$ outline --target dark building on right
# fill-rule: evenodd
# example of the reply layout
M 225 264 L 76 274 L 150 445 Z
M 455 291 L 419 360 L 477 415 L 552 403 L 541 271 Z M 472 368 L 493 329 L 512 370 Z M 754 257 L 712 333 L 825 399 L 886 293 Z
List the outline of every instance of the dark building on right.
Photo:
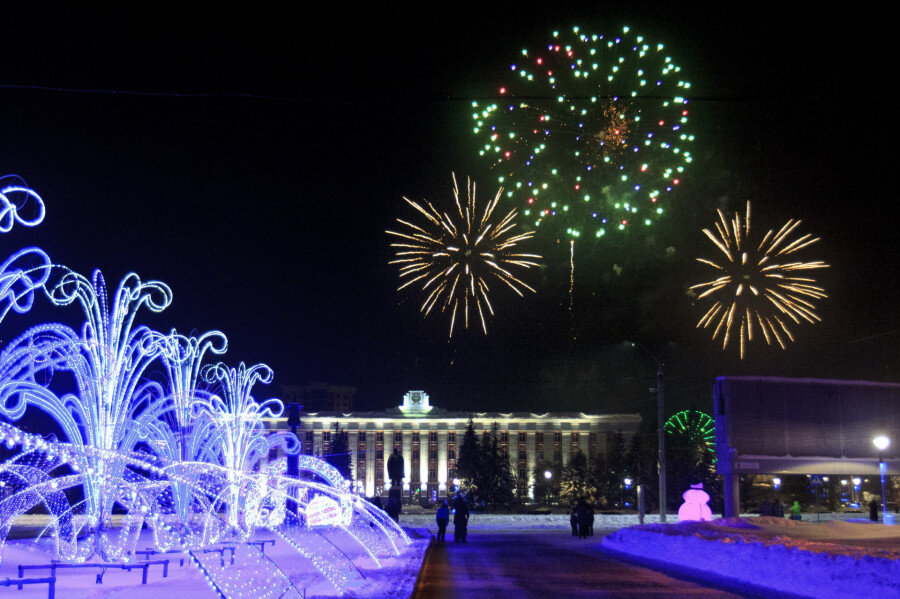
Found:
M 778 378 L 772 377 L 722 376 L 715 380 L 713 393 L 716 433 L 717 471 L 724 476 L 724 517 L 738 516 L 739 507 L 739 479 L 741 474 L 876 475 L 894 476 L 900 474 L 900 384 L 865 381 Z M 892 445 L 881 452 L 872 442 L 881 437 L 889 439 Z

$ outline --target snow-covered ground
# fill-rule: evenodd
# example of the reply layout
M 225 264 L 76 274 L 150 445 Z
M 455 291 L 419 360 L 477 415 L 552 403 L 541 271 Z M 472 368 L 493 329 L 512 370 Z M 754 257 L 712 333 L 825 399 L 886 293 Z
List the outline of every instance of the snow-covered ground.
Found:
M 151 560 L 168 559 L 168 575 L 164 579 L 162 565 L 150 566 L 147 585 L 141 584 L 142 571 L 138 570 L 128 572 L 117 569 L 62 569 L 57 571 L 55 596 L 67 599 L 105 599 L 109 598 L 150 599 L 169 597 L 181 599 L 214 598 L 218 596 L 199 569 L 188 556 L 181 554 L 152 555 Z M 271 539 L 276 543 L 264 545 L 264 557 L 256 547 L 244 546 L 245 556 L 239 555 L 232 566 L 226 554 L 224 572 L 237 584 L 246 585 L 246 598 L 267 596 L 260 588 L 272 591 L 273 584 L 288 584 L 287 597 L 338 597 L 334 586 L 328 582 L 288 544 L 274 535 L 262 532 L 256 536 L 258 540 Z M 423 561 L 430 538 L 428 531 L 407 529 L 413 542 L 398 557 L 380 558 L 380 567 L 368 556 L 354 556 L 353 562 L 359 575 L 342 596 L 357 598 L 405 598 L 410 596 Z M 10 540 L 2 548 L 2 561 L 0 565 L 0 582 L 18 578 L 18 565 L 48 565 L 52 558 L 48 543 L 29 540 Z M 13 587 L 0 586 L 0 597 L 14 599 L 44 599 L 48 597 L 48 584 L 25 585 L 21 591 Z M 30 570 L 25 572 L 25 578 L 41 578 L 49 575 L 49 570 Z M 214 567 L 221 562 L 219 553 L 200 556 Z M 102 572 L 102 585 L 96 582 Z M 254 585 L 254 580 L 266 582 Z
M 819 598 L 900 597 L 900 527 L 884 525 L 863 520 L 849 521 L 823 518 L 821 523 L 769 517 L 743 517 L 731 519 L 718 519 L 711 522 L 690 522 L 671 524 L 648 524 L 620 529 L 602 539 L 602 547 L 618 552 L 691 570 L 694 574 L 705 571 L 719 578 L 741 582 L 783 593 Z
M 470 515 L 469 530 L 497 530 L 505 528 L 520 530 L 531 529 L 570 528 L 570 518 L 569 514 L 488 514 L 474 513 Z M 595 514 L 594 529 L 616 529 L 639 524 L 638 514 Z M 427 528 L 436 532 L 435 513 L 410 514 L 404 513 L 400 516 L 400 525 Z M 863 515 L 850 513 L 821 513 L 821 521 L 857 519 Z M 659 514 L 646 514 L 644 524 L 659 523 Z M 677 514 L 668 514 L 668 522 L 677 522 Z M 804 518 L 815 520 L 816 515 L 804 515 Z M 451 520 L 450 531 L 453 528 Z
M 814 597 L 900 596 L 900 527 L 857 521 L 859 514 L 822 514 L 820 525 L 813 521 L 797 522 L 779 518 L 744 517 L 707 523 L 656 523 L 658 516 L 647 516 L 645 525 L 637 526 L 637 515 L 596 515 L 595 530 L 620 529 L 602 539 L 602 548 L 690 571 L 702 577 L 706 573 L 783 593 Z M 141 585 L 141 572 L 104 571 L 102 584 L 96 584 L 98 570 L 59 570 L 56 597 L 93 599 L 121 597 L 141 599 L 176 596 L 180 599 L 216 596 L 198 568 L 178 553 L 160 557 L 170 559 L 168 577 L 163 578 L 161 566 L 150 567 L 148 585 Z M 344 596 L 363 598 L 407 598 L 412 592 L 432 533 L 436 531 L 433 513 L 403 514 L 399 520 L 414 542 L 398 557 L 382 559 L 380 568 L 369 558 L 360 555 L 353 560 L 363 578 L 347 588 Z M 275 545 L 265 545 L 265 558 L 283 572 L 299 596 L 333 597 L 338 594 L 287 544 L 273 535 L 262 534 L 259 539 L 275 539 Z M 474 514 L 468 523 L 471 531 L 542 530 L 569 530 L 569 515 Z M 51 557 L 46 547 L 29 540 L 9 540 L 3 548 L 0 581 L 18 578 L 18 564 L 48 564 Z M 47 585 L 34 585 L 19 591 L 12 587 L 0 587 L 0 597 L 15 599 L 47 598 Z M 264 579 L 239 559 L 234 566 L 227 566 L 237 580 Z M 27 577 L 39 577 L 43 572 L 28 572 Z

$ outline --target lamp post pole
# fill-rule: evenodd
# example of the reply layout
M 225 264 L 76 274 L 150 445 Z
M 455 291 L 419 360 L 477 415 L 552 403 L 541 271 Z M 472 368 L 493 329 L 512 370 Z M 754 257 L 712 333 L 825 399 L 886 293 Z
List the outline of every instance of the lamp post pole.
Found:
M 288 406 L 288 413 L 287 424 L 296 438 L 298 428 L 301 424 L 300 415 L 300 405 L 296 403 L 290 403 Z M 296 453 L 287 453 L 287 463 L 286 476 L 295 479 L 299 478 L 299 451 Z M 299 509 L 299 503 L 297 500 L 297 490 L 295 487 L 290 493 L 293 503 L 291 511 L 296 514 Z
M 657 376 L 657 397 L 658 403 L 657 407 L 658 425 L 658 461 L 657 465 L 658 471 L 659 505 L 660 523 L 666 523 L 666 460 L 664 430 L 665 419 L 664 412 L 664 373 L 663 362 L 654 354 L 641 344 L 635 342 L 631 342 L 632 346 L 638 347 L 650 356 L 656 362 L 658 367 Z
M 664 391 L 663 387 L 664 381 L 663 363 L 658 361 L 657 383 L 658 415 L 658 474 L 660 513 L 660 523 L 666 523 L 666 460 L 664 430 Z
M 881 486 L 882 504 L 882 521 L 886 524 L 888 523 L 885 479 L 887 467 L 883 457 L 883 452 L 890 444 L 890 439 L 885 436 L 879 436 L 873 439 L 873 443 L 879 451 L 879 469 Z

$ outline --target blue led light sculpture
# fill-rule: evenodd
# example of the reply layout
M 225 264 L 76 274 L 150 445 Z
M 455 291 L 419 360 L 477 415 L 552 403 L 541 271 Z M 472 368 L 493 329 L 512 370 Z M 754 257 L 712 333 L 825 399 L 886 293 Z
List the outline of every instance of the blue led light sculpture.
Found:
M 156 551 L 185 551 L 218 592 L 237 597 L 297 596 L 290 580 L 269 560 L 260 560 L 243 549 L 239 553 L 259 568 L 272 570 L 264 579 L 274 581 L 271 588 L 250 588 L 231 572 L 204 562 L 203 551 L 219 544 L 247 542 L 258 528 L 270 529 L 288 543 L 340 592 L 361 574 L 345 551 L 335 555 L 333 535 L 341 535 L 377 564 L 382 556 L 397 555 L 411 540 L 385 513 L 350 492 L 350 486 L 330 464 L 310 456 L 299 456 L 300 470 L 314 476 L 287 478 L 285 457 L 265 464 L 270 448 L 279 447 L 286 453 L 297 454 L 301 446 L 293 432 L 268 433 L 263 419 L 280 417 L 284 406 L 277 398 L 258 402 L 250 392 L 257 382 L 270 383 L 274 374 L 267 365 L 228 367 L 224 363 L 204 364 L 206 355 L 222 355 L 227 349 L 227 337 L 217 330 L 194 336 L 158 332 L 135 321 L 142 309 L 161 313 L 172 301 L 172 290 L 161 281 L 145 281 L 129 272 L 111 294 L 99 270 L 89 278 L 55 263 L 38 247 L 17 250 L 0 265 L 0 324 L 11 313 L 27 313 L 41 293 L 55 306 L 79 305 L 85 318 L 79 330 L 60 323 L 43 323 L 27 329 L 0 351 L 0 418 L 0 440 L 14 455 L 0 464 L 0 553 L 16 518 L 37 507 L 49 514 L 42 535 L 53 539 L 57 558 L 68 562 L 131 560 L 143 528 L 151 528 Z M 41 223 L 46 212 L 41 197 L 16 177 L 0 177 L 0 232 Z M 35 411 L 51 416 L 56 430 L 38 435 L 13 425 Z

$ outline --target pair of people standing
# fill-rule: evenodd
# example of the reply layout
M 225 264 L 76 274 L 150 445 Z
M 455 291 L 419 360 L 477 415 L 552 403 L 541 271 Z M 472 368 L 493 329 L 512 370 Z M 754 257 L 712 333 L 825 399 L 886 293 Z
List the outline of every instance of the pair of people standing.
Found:
M 570 518 L 573 536 L 581 538 L 585 538 L 593 535 L 594 511 L 592 507 L 582 500 L 573 507 Z
M 454 542 L 466 542 L 469 513 L 468 507 L 464 498 L 459 494 L 454 500 L 453 504 L 454 512 Z M 449 520 L 450 511 L 447 502 L 443 501 L 442 505 L 438 509 L 436 515 L 436 522 L 438 527 L 437 542 L 445 542 L 445 535 Z

